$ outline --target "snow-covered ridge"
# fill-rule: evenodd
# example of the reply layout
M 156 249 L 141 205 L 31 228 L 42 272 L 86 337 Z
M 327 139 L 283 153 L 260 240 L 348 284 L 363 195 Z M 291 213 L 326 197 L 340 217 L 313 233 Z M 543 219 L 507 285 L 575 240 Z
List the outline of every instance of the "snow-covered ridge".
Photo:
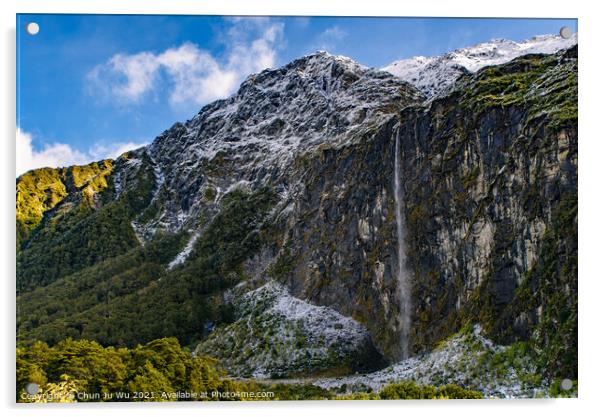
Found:
M 197 115 L 184 123 L 177 123 L 155 139 L 151 147 L 155 165 L 159 166 L 164 174 L 165 188 L 175 196 L 162 207 L 153 222 L 172 232 L 185 228 L 195 231 L 198 227 L 197 220 L 204 204 L 202 189 L 206 186 L 229 191 L 237 183 L 246 182 L 251 190 L 269 182 L 277 182 L 289 173 L 290 164 L 300 155 L 326 142 L 333 146 L 343 145 L 359 138 L 375 126 L 390 118 L 391 114 L 381 110 L 389 106 L 397 108 L 422 102 L 426 98 L 407 83 L 388 73 L 363 66 L 346 57 L 331 55 L 325 52 L 316 52 L 293 61 L 279 68 L 266 70 L 249 76 L 241 85 L 237 93 L 226 99 L 213 102 L 203 107 Z
M 415 86 L 431 99 L 447 91 L 454 83 L 459 76 L 467 72 L 475 72 L 486 66 L 503 64 L 519 56 L 538 53 L 549 54 L 571 47 L 577 43 L 577 34 L 573 34 L 570 38 L 566 39 L 556 35 L 543 35 L 519 42 L 503 39 L 496 39 L 469 47 L 458 49 L 440 56 L 430 57 L 418 56 L 393 62 L 382 69 L 399 77 Z
M 321 51 L 297 59 L 279 68 L 267 70 L 248 76 L 234 96 L 205 105 L 196 116 L 184 123 L 177 123 L 160 135 L 148 146 L 157 184 L 152 203 L 157 202 L 161 190 L 169 190 L 170 198 L 161 203 L 154 218 L 137 225 L 145 236 L 151 237 L 156 230 L 178 231 L 184 229 L 194 232 L 199 228 L 198 219 L 208 204 L 203 197 L 203 190 L 210 187 L 216 190 L 230 190 L 239 183 L 246 183 L 250 192 L 267 183 L 293 185 L 299 181 L 299 177 L 289 178 L 291 165 L 300 155 L 309 154 L 323 144 L 334 148 L 358 141 L 391 118 L 393 113 L 404 107 L 420 104 L 451 87 L 461 74 L 489 65 L 505 62 L 521 54 L 536 52 L 548 53 L 576 44 L 576 35 L 568 41 L 556 36 L 546 35 L 523 42 L 497 40 L 432 58 L 419 57 L 394 63 L 386 68 L 389 72 L 366 67 L 347 57 L 334 55 Z M 121 190 L 126 179 L 120 177 L 115 186 Z M 220 192 L 213 204 L 219 203 Z M 410 83 L 427 94 L 422 94 Z
M 339 366 L 343 363 L 369 361 L 364 355 L 371 345 L 370 335 L 365 327 L 351 318 L 342 315 L 330 307 L 313 305 L 291 295 L 285 287 L 275 282 L 269 282 L 261 287 L 245 294 L 241 297 L 237 309 L 240 316 L 238 320 L 224 328 L 217 328 L 196 350 L 222 359 L 221 362 L 228 370 L 230 374 L 238 376 L 252 376 L 256 378 L 269 378 L 273 375 L 284 375 L 301 372 L 310 373 L 317 370 Z
M 365 327 L 351 318 L 343 315 L 332 308 L 324 306 L 317 306 L 295 297 L 291 296 L 283 286 L 270 282 L 260 289 L 264 291 L 273 291 L 276 296 L 275 303 L 266 311 L 270 314 L 278 315 L 290 321 L 302 321 L 304 325 L 312 336 L 323 339 L 328 346 L 342 339 L 344 340 L 344 344 L 350 347 L 358 344 L 368 337 L 368 333 Z
M 349 317 L 342 315 L 331 307 L 313 305 L 304 300 L 292 296 L 284 286 L 273 281 L 271 281 L 261 287 L 244 295 L 241 301 L 241 309 L 243 315 L 265 314 L 279 317 L 283 320 L 294 322 L 301 322 L 312 339 L 323 340 L 325 344 L 324 348 L 337 343 L 341 343 L 349 347 L 360 344 L 369 337 L 366 327 Z

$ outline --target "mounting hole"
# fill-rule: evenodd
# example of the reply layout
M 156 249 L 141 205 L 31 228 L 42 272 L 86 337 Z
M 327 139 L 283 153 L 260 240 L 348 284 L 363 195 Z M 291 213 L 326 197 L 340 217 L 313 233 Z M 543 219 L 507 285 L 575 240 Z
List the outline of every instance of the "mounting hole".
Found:
M 568 39 L 572 36 L 572 32 L 571 28 L 567 27 L 568 26 L 563 26 L 560 30 L 560 36 L 564 39 Z
M 39 25 L 35 22 L 31 22 L 27 24 L 26 29 L 27 33 L 31 35 L 36 35 L 38 34 L 40 29 Z
M 562 390 L 568 391 L 569 390 L 573 387 L 573 383 L 571 379 L 563 379 L 561 382 L 560 386 Z
M 28 383 L 25 388 L 26 392 L 31 395 L 34 395 L 38 393 L 39 391 L 39 385 L 36 383 Z

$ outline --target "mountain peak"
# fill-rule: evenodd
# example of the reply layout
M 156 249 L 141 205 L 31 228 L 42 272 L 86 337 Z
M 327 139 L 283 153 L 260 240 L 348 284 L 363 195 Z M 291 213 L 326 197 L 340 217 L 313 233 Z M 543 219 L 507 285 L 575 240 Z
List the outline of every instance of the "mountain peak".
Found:
M 334 77 L 340 76 L 344 73 L 351 73 L 359 75 L 370 69 L 348 57 L 340 55 L 335 55 L 323 50 L 318 50 L 294 60 L 278 68 L 262 70 L 262 72 L 249 75 L 243 82 L 238 93 L 242 92 L 251 85 L 260 86 L 274 78 L 282 79 L 288 77 L 300 76 L 304 78 L 311 78 L 324 77 L 330 75 Z
M 440 56 L 428 57 L 419 56 L 393 62 L 382 69 L 391 73 L 411 83 L 428 97 L 433 98 L 449 90 L 461 74 L 469 72 L 475 72 L 486 66 L 503 64 L 519 56 L 536 53 L 551 54 L 563 49 L 569 48 L 577 43 L 577 34 L 573 34 L 570 38 L 565 39 L 557 35 L 545 34 L 518 42 L 502 38 L 495 38 L 489 41 L 458 49 Z
M 325 50 L 317 50 L 313 52 L 303 56 L 291 62 L 306 60 L 323 60 L 336 61 L 342 63 L 352 64 L 362 66 L 351 58 L 343 55 L 338 55 L 332 54 Z
M 333 147 L 344 145 L 362 139 L 374 125 L 382 123 L 403 107 L 423 102 L 425 97 L 411 85 L 389 73 L 365 67 L 346 57 L 333 55 L 324 51 L 318 51 L 295 60 L 279 68 L 266 70 L 248 77 L 233 96 L 204 106 L 196 116 L 184 124 L 177 124 L 157 138 L 148 149 L 159 166 L 178 166 L 178 174 L 172 178 L 166 178 L 166 182 L 194 182 L 198 177 L 198 170 L 204 166 L 237 166 L 238 179 L 215 176 L 212 187 L 223 192 L 243 181 L 252 188 L 285 174 L 294 157 L 325 143 Z M 171 230 L 176 230 L 191 217 L 187 206 L 184 212 L 162 221 Z M 189 191 L 186 200 L 196 197 Z

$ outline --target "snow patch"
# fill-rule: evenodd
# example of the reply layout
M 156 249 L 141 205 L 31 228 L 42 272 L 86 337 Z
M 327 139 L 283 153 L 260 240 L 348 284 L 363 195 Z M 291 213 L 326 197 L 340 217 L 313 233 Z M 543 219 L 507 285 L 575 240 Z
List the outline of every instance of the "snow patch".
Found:
M 344 316 L 332 308 L 324 306 L 316 306 L 298 298 L 292 296 L 279 284 L 272 283 L 267 285 L 272 286 L 273 290 L 277 292 L 276 301 L 267 312 L 273 314 L 279 315 L 290 321 L 302 321 L 305 327 L 316 337 L 323 338 L 325 343 L 328 344 L 342 338 L 349 344 L 353 345 L 367 336 L 367 331 L 365 327 L 349 317 Z M 266 289 L 262 287 L 258 291 L 262 291 Z
M 160 165 L 152 155 L 150 151 L 148 151 L 147 154 L 151 162 L 152 167 L 155 178 L 155 185 L 153 191 L 151 202 L 149 205 L 150 206 L 155 202 L 163 185 L 165 182 L 165 176 L 162 170 Z
M 530 54 L 551 54 L 563 49 L 567 49 L 577 44 L 577 34 L 573 34 L 570 38 L 566 39 L 556 35 L 542 35 L 520 42 L 503 39 L 494 39 L 489 42 L 481 43 L 470 47 L 458 49 L 452 52 L 440 56 L 430 57 L 418 56 L 393 62 L 382 69 L 412 84 L 431 99 L 448 91 L 462 74 L 468 72 L 475 72 L 486 66 L 504 64 L 520 56 Z
M 217 199 L 234 188 L 227 179 L 234 170 L 239 184 L 247 184 L 252 190 L 266 183 L 277 183 L 279 179 L 290 174 L 292 165 L 299 156 L 327 142 L 335 146 L 342 146 L 357 138 L 392 116 L 381 111 L 388 102 L 400 106 L 414 104 L 423 100 L 423 96 L 394 76 L 378 70 L 367 68 L 346 57 L 319 52 L 298 59 L 280 68 L 251 75 L 243 82 L 235 95 L 206 105 L 198 114 L 184 124 L 178 123 L 158 137 L 150 146 L 153 155 L 169 175 L 165 179 L 170 189 L 185 194 L 178 197 L 187 202 L 186 214 L 181 218 L 175 215 L 177 208 L 166 214 L 165 221 L 169 230 L 173 232 L 197 218 L 202 207 L 203 189 L 206 180 L 225 189 L 224 193 L 218 193 Z M 199 180 L 199 173 L 203 174 L 203 181 Z
M 406 359 L 387 368 L 373 373 L 335 378 L 325 378 L 312 381 L 314 385 L 329 389 L 347 387 L 349 392 L 365 390 L 367 386 L 374 390 L 379 390 L 387 384 L 405 381 L 438 386 L 446 384 L 455 384 L 470 389 L 481 391 L 485 397 L 498 398 L 533 398 L 547 395 L 548 389 L 545 384 L 534 385 L 521 379 L 520 375 L 529 374 L 533 375 L 537 371 L 529 357 L 517 358 L 512 364 L 506 364 L 505 368 L 488 368 L 488 364 L 492 356 L 507 351 L 510 347 L 497 345 L 482 335 L 481 325 L 475 325 L 471 332 L 456 335 L 432 352 Z M 520 363 L 520 367 L 516 368 L 516 363 Z
M 197 347 L 197 351 L 218 357 L 231 375 L 259 378 L 281 377 L 286 375 L 300 373 L 310 374 L 315 371 L 339 366 L 343 363 L 356 361 L 371 345 L 369 333 L 364 326 L 328 307 L 314 305 L 293 296 L 281 284 L 270 282 L 255 290 L 248 292 L 238 299 L 237 312 L 239 319 L 226 327 L 218 328 L 203 342 Z
M 179 253 L 176 256 L 168 265 L 167 269 L 170 270 L 179 265 L 184 263 L 192 251 L 195 244 L 201 233 L 197 231 L 190 238 L 183 250 Z

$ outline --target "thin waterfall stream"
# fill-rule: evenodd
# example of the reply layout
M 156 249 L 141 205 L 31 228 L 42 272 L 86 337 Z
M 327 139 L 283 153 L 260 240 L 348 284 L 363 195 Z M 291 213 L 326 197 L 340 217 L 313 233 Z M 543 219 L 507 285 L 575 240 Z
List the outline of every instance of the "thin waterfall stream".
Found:
M 411 290 L 410 275 L 405 266 L 406 261 L 405 244 L 405 230 L 402 218 L 403 196 L 403 189 L 401 185 L 400 148 L 399 132 L 396 136 L 395 148 L 394 177 L 395 219 L 396 219 L 397 246 L 398 274 L 397 278 L 398 284 L 398 292 L 400 304 L 399 310 L 401 327 L 400 330 L 400 343 L 401 359 L 407 359 L 410 355 L 411 304 Z

